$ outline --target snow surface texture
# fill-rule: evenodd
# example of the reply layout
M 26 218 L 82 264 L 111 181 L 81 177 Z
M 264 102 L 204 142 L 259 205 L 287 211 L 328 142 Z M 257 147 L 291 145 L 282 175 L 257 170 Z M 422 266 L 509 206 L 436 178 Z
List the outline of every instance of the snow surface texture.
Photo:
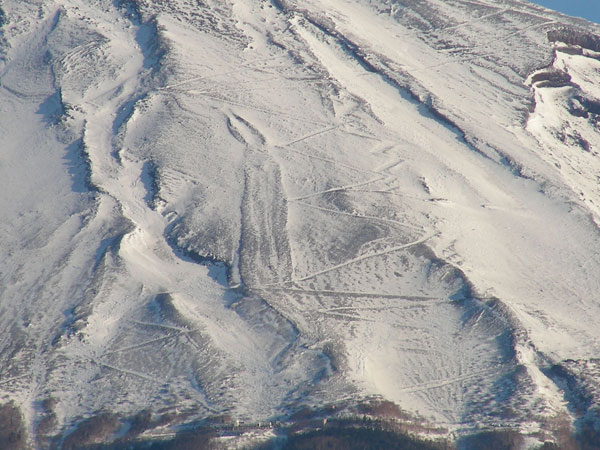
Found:
M 548 38 L 548 31 L 571 27 L 582 34 L 600 32 L 595 26 L 518 0 L 237 0 L 173 1 L 9 0 L 2 2 L 0 209 L 0 392 L 21 405 L 33 436 L 42 417 L 41 400 L 55 398 L 56 432 L 68 430 L 81 418 L 105 410 L 128 415 L 144 409 L 191 412 L 191 419 L 224 413 L 249 421 L 283 417 L 297 408 L 377 395 L 458 432 L 480 426 L 512 426 L 535 432 L 548 417 L 594 418 L 599 401 L 600 311 L 600 132 L 600 50 Z

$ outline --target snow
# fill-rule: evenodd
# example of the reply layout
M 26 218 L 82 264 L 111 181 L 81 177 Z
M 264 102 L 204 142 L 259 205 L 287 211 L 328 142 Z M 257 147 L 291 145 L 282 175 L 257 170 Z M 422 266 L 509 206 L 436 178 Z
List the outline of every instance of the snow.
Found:
M 37 6 L 6 0 L 0 96 L 3 150 L 0 162 L 1 199 L 0 319 L 5 333 L 0 338 L 0 390 L 4 399 L 15 399 L 23 409 L 32 435 L 40 419 L 39 401 L 56 398 L 57 433 L 70 429 L 81 418 L 106 409 L 126 417 L 145 409 L 189 412 L 189 421 L 225 413 L 249 422 L 281 418 L 302 407 L 380 396 L 459 433 L 483 426 L 521 426 L 527 433 L 544 426 L 544 418 L 571 414 L 577 407 L 550 369 L 563 366 L 596 402 L 596 372 L 589 364 L 600 352 L 594 318 L 599 316 L 600 265 L 597 115 L 572 114 L 573 108 L 600 100 L 599 61 L 591 51 L 566 52 L 547 42 L 545 30 L 570 20 L 519 1 L 433 1 L 397 8 L 384 1 L 211 1 L 201 8 L 186 0 L 165 3 L 45 0 Z M 569 84 L 551 88 L 536 80 L 550 69 L 571 75 Z

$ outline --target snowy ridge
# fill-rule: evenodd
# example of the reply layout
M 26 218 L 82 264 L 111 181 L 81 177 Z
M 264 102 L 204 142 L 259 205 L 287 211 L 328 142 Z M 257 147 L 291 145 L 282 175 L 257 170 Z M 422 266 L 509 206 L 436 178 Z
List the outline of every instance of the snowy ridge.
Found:
M 380 396 L 459 435 L 483 427 L 518 429 L 534 437 L 555 417 L 568 417 L 574 424 L 597 419 L 599 335 L 593 319 L 599 315 L 600 265 L 598 165 L 600 98 L 598 49 L 589 47 L 597 28 L 519 1 L 476 1 L 244 0 L 191 2 L 47 0 L 39 3 L 5 1 L 0 89 L 5 146 L 0 167 L 6 193 L 1 199 L 0 324 L 0 393 L 22 408 L 33 447 L 58 446 L 82 419 L 106 410 L 128 418 L 144 410 L 172 414 L 188 422 L 225 414 L 246 422 L 283 419 L 307 405 L 314 407 Z M 52 411 L 39 406 L 52 398 Z
M 597 222 L 600 212 L 597 205 L 598 193 L 598 147 L 598 116 L 600 112 L 600 91 L 594 79 L 600 67 L 599 53 L 581 46 L 569 46 L 560 42 L 556 44 L 554 63 L 548 68 L 532 74 L 529 79 L 535 90 L 535 111 L 529 118 L 527 126 L 530 131 L 539 141 L 544 151 L 541 155 L 562 172 L 562 176 L 574 191 L 579 190 L 580 198 L 593 213 Z

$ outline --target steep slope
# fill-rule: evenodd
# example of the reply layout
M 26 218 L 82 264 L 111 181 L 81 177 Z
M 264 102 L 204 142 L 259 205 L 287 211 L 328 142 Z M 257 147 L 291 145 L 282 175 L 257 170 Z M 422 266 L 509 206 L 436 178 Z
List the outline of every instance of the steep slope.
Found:
M 0 336 L 0 391 L 23 410 L 32 447 L 70 446 L 80 421 L 107 412 L 120 417 L 97 438 L 104 443 L 125 436 L 141 411 L 152 411 L 154 434 L 172 433 L 175 425 L 220 416 L 249 422 L 284 420 L 305 407 L 359 403 L 376 395 L 459 436 L 481 428 L 518 429 L 534 442 L 552 439 L 550 422 L 564 418 L 578 426 L 597 420 L 599 334 L 594 319 L 600 316 L 600 265 L 598 165 L 598 27 L 519 1 L 206 0 L 144 1 L 49 0 L 32 2 L 4 1 L 1 123 L 5 143 L 2 160 L 0 302 L 5 333 Z

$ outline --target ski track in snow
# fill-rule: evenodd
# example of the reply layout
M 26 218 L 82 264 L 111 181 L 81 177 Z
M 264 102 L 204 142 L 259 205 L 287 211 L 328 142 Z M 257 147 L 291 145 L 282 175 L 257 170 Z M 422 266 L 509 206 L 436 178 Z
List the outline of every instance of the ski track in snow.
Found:
M 348 260 L 341 264 L 307 275 L 303 277 L 292 280 L 289 282 L 302 282 L 326 273 L 340 269 L 352 264 L 363 261 L 367 259 L 385 255 L 386 254 L 407 249 L 411 247 L 425 242 L 434 237 L 436 235 L 429 235 L 422 238 L 406 244 L 394 247 L 388 248 L 380 252 L 362 255 L 360 257 Z
M 43 0 L 37 5 L 11 0 L 3 2 L 0 127 L 5 138 L 0 174 L 3 181 L 0 278 L 0 393 L 21 407 L 31 438 L 44 415 L 39 402 L 53 398 L 57 436 L 98 411 L 109 410 L 126 419 L 145 409 L 185 413 L 190 422 L 223 413 L 250 422 L 283 418 L 307 405 L 318 406 L 379 396 L 461 434 L 477 426 L 542 429 L 549 417 L 597 420 L 599 335 L 593 319 L 600 314 L 599 163 L 600 65 L 597 52 L 548 42 L 546 31 L 563 24 L 582 27 L 580 23 L 520 2 L 428 1 L 398 9 L 381 0 L 208 1 L 203 8 L 186 2 Z M 580 405 L 572 392 L 580 389 L 591 401 Z

